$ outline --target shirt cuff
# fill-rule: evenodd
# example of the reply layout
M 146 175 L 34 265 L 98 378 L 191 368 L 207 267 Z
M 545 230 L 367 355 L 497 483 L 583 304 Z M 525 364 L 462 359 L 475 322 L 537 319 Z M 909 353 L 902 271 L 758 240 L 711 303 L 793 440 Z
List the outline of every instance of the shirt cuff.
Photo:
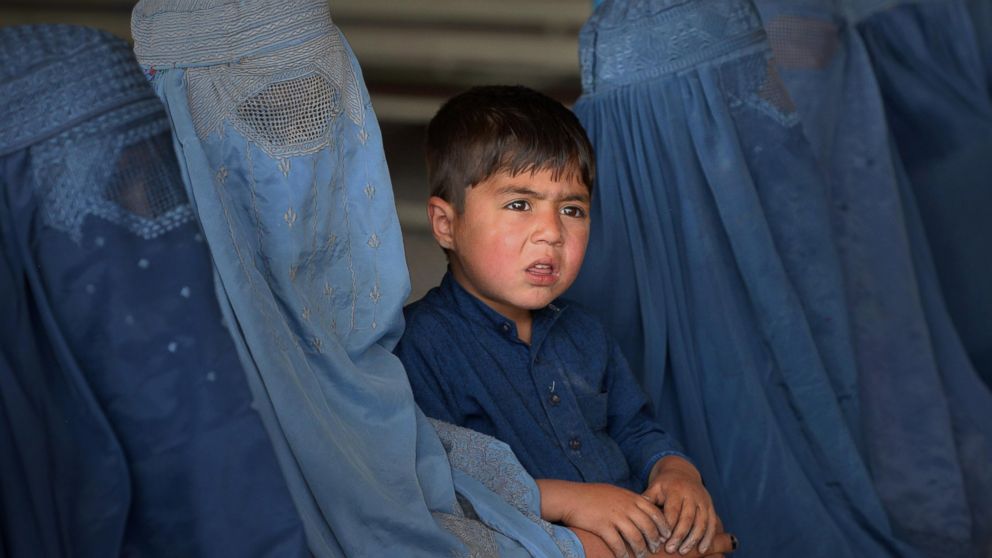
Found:
M 648 485 L 650 472 L 658 461 L 663 458 L 669 456 L 677 456 L 687 461 L 699 470 L 696 465 L 688 456 L 681 452 L 676 450 L 663 450 L 655 454 L 649 459 L 641 472 L 640 478 L 642 478 L 643 486 L 647 487 Z

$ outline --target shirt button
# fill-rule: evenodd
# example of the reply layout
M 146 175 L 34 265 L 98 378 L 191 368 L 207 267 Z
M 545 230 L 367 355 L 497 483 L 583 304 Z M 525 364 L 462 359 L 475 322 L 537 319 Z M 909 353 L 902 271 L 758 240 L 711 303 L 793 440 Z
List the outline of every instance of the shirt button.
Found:
M 504 322 L 501 327 L 501 329 L 505 332 L 509 332 L 510 330 L 510 326 L 509 324 Z
M 569 446 L 571 450 L 578 451 L 581 447 L 581 441 L 577 438 L 572 438 L 569 442 Z
M 556 406 L 560 404 L 561 399 L 559 395 L 557 394 L 552 394 L 549 399 L 549 401 L 552 406 Z

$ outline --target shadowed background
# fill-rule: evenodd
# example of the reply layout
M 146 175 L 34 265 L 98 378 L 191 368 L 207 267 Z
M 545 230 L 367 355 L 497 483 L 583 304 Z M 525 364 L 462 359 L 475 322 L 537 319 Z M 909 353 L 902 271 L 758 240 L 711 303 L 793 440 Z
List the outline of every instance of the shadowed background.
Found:
M 412 286 L 411 300 L 417 299 L 441 280 L 446 260 L 427 229 L 425 206 L 427 191 L 422 146 L 426 123 L 445 99 L 475 84 L 521 84 L 533 87 L 571 105 L 580 93 L 577 45 L 578 30 L 591 11 L 591 3 L 585 0 L 339 0 L 331 3 L 332 17 L 348 39 L 360 61 L 381 129 L 405 242 Z M 39 23 L 69 23 L 102 28 L 130 41 L 131 0 L 3 0 L 0 4 L 0 25 Z

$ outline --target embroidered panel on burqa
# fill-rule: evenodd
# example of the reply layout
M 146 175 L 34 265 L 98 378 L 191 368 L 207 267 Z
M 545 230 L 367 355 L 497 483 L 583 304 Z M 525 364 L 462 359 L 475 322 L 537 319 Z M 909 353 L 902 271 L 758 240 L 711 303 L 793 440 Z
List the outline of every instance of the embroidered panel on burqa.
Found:
M 988 385 L 992 387 L 992 288 L 992 260 L 988 257 L 992 223 L 987 214 L 992 204 L 992 97 L 989 90 L 988 61 L 992 54 L 981 50 L 979 39 L 988 47 L 988 2 L 969 11 L 966 0 L 851 0 L 851 19 L 861 33 L 874 67 L 894 141 L 909 176 L 950 313 L 975 367 Z
M 617 336 L 664 424 L 683 441 L 702 473 L 727 529 L 742 536 L 741 556 L 915 556 L 915 551 L 895 537 L 862 455 L 861 404 L 839 253 L 833 239 L 828 187 L 771 58 L 758 13 L 749 0 L 607 1 L 596 10 L 579 37 L 584 92 L 574 108 L 597 150 L 597 182 L 589 249 L 580 277 L 568 294 L 598 312 Z
M 854 343 L 857 354 L 867 461 L 873 480 L 897 533 L 930 556 L 984 556 L 992 523 L 988 508 L 992 490 L 992 395 L 975 373 L 947 313 L 916 206 L 916 201 L 900 160 L 891 144 L 883 103 L 868 54 L 858 32 L 846 21 L 846 4 L 837 0 L 757 0 L 778 69 L 803 121 L 803 127 L 828 180 L 835 238 L 842 257 Z
M 77 26 L 0 27 L 0 374 L 0 531 L 5 555 L 11 558 L 141 556 L 306 556 L 305 534 L 260 417 L 251 407 L 251 393 L 215 299 L 211 262 L 184 191 L 163 106 L 146 82 L 127 43 L 104 32 Z
M 538 488 L 503 444 L 463 429 L 429 423 L 415 405 L 405 372 L 391 350 L 403 328 L 401 308 L 410 288 L 401 238 L 379 131 L 359 67 L 345 39 L 330 20 L 327 2 L 144 0 L 133 9 L 132 24 L 136 55 L 168 110 L 185 183 L 217 269 L 221 304 L 234 329 L 234 338 L 315 556 L 581 556 L 577 539 L 569 531 L 540 522 Z

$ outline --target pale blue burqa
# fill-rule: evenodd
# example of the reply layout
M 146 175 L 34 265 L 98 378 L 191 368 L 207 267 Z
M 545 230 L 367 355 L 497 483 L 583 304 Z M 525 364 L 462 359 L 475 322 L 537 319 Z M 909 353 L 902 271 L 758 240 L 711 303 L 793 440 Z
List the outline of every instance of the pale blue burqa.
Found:
M 401 237 L 377 124 L 356 60 L 339 30 L 331 23 L 326 2 L 144 0 L 133 10 L 132 27 L 137 57 L 168 110 L 185 183 L 217 269 L 220 302 L 230 322 L 259 407 L 315 555 L 324 556 L 581 555 L 577 540 L 569 531 L 539 521 L 538 489 L 502 443 L 452 427 L 429 423 L 415 405 L 403 367 L 390 351 L 403 329 L 401 308 L 409 289 Z

